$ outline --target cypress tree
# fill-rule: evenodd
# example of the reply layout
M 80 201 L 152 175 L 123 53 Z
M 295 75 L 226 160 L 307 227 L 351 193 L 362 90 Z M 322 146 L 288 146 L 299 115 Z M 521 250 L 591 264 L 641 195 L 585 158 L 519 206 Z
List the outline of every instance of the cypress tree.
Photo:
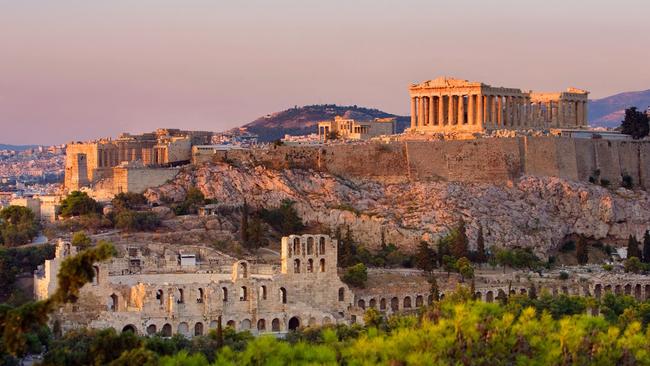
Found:
M 468 256 L 468 239 L 466 235 L 465 228 L 465 222 L 461 218 L 461 220 L 455 234 L 451 250 L 455 258 L 460 258 Z
M 580 236 L 577 241 L 576 248 L 576 257 L 579 264 L 586 264 L 588 261 L 588 250 L 586 241 L 584 237 Z
M 647 230 L 644 235 L 643 250 L 643 259 L 644 263 L 650 263 L 650 231 Z
M 477 250 L 476 261 L 479 263 L 485 263 L 487 260 L 487 256 L 485 251 L 485 247 L 483 230 L 482 226 L 479 226 L 479 229 L 477 237 Z
M 630 235 L 628 240 L 627 253 L 627 258 L 635 257 L 639 258 L 641 255 L 639 248 L 638 243 L 636 239 L 633 235 Z
M 244 244 L 245 245 L 249 242 L 249 238 L 248 215 L 248 206 L 246 201 L 244 201 L 244 203 L 241 209 L 242 218 L 241 219 L 241 240 Z

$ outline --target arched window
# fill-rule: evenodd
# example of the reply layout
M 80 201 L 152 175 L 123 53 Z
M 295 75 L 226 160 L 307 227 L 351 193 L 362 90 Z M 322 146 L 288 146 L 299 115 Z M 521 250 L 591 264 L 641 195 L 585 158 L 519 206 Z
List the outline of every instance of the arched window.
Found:
M 226 324 L 226 326 L 231 328 L 234 329 L 235 329 L 236 323 L 234 320 L 229 320 Z
M 227 302 L 228 300 L 228 289 L 226 287 L 222 287 L 222 294 L 223 302 Z
M 172 335 L 172 328 L 170 324 L 168 323 L 164 325 L 161 332 L 163 337 L 171 337 Z
M 261 332 L 266 330 L 266 326 L 265 321 L 264 319 L 259 319 L 257 323 L 257 330 Z
M 307 255 L 313 255 L 314 245 L 314 241 L 313 237 L 308 237 L 307 240 Z
M 274 318 L 272 321 L 272 331 L 275 332 L 279 332 L 281 330 L 280 323 L 279 319 L 278 318 Z
M 246 301 L 248 300 L 247 295 L 247 288 L 244 286 L 243 285 L 240 289 L 240 301 Z
M 294 273 L 300 273 L 300 261 L 299 259 L 295 259 L 294 262 Z
M 178 288 L 178 296 L 177 303 L 179 304 L 183 304 L 184 302 L 184 293 L 183 289 Z
M 194 330 L 194 334 L 195 336 L 199 336 L 203 335 L 203 325 L 201 322 L 197 322 L 195 325 Z
M 393 297 L 391 300 L 391 310 L 394 311 L 394 312 L 399 310 L 399 301 L 397 297 Z
M 419 295 L 416 298 L 416 307 L 420 307 L 423 306 L 423 296 Z
M 298 329 L 300 325 L 300 320 L 296 317 L 291 317 L 288 324 L 289 330 L 290 330 L 294 331 Z
M 308 259 L 307 264 L 307 271 L 308 273 L 312 273 L 313 271 L 313 259 L 309 258 L 311 259 Z
M 385 298 L 381 298 L 380 301 L 380 310 L 386 310 L 386 300 Z
M 109 306 L 110 311 L 114 311 L 114 312 L 119 310 L 118 301 L 118 296 L 115 294 L 110 295 Z
M 122 330 L 122 333 L 129 332 L 134 333 L 132 334 L 137 334 L 137 332 L 136 328 L 133 324 L 129 324 L 125 326 L 124 326 Z
M 321 258 L 319 262 L 319 268 L 320 272 L 325 272 L 325 259 L 323 258 Z
M 344 301 L 345 299 L 345 290 L 342 286 L 338 291 L 338 301 Z
M 190 336 L 189 331 L 189 325 L 185 322 L 181 322 L 178 327 L 177 332 L 178 333 L 184 336 L 188 337 Z
M 164 293 L 162 289 L 158 289 L 156 293 L 156 298 L 159 302 L 160 305 L 163 305 L 164 303 Z
M 99 283 L 99 267 L 97 266 L 93 266 L 94 274 L 94 275 L 92 283 L 94 285 L 98 285 Z
M 362 299 L 361 298 L 358 302 L 358 307 L 365 310 L 365 301 Z
M 287 302 L 287 296 L 286 289 L 282 287 L 281 289 L 280 287 L 279 293 L 280 297 L 280 301 L 282 304 L 286 304 Z
M 262 300 L 266 300 L 267 298 L 267 289 L 264 285 L 260 287 L 260 297 Z
M 147 326 L 146 331 L 147 335 L 154 335 L 156 333 L 157 329 L 155 324 L 152 324 Z
M 200 288 L 198 289 L 198 293 L 197 300 L 196 298 L 197 303 L 203 303 L 204 296 L 204 292 L 202 288 Z
M 300 255 L 300 240 L 299 238 L 295 238 L 294 240 L 293 249 L 293 255 Z
M 319 255 L 324 255 L 325 253 L 325 239 L 324 237 L 320 237 L 319 242 Z
M 251 322 L 249 319 L 245 319 L 241 321 L 240 326 L 240 330 L 249 330 L 251 327 Z
M 372 308 L 376 308 L 376 299 L 372 298 L 369 302 L 369 307 Z
M 408 296 L 404 298 L 403 304 L 404 308 L 411 308 L 411 298 Z

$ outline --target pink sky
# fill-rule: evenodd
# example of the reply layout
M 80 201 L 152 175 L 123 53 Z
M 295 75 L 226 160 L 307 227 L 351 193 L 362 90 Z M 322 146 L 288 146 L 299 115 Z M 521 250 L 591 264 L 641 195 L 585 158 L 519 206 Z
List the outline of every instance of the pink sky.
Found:
M 0 0 L 0 143 L 48 144 L 168 127 L 219 131 L 246 123 L 262 115 L 297 105 L 321 103 L 353 104 L 372 107 L 398 114 L 408 114 L 408 84 L 445 75 L 524 89 L 561 90 L 570 85 L 590 90 L 596 98 L 624 91 L 650 89 L 650 44 L 650 2 L 643 0 L 578 0 L 570 1 L 548 0 L 541 2 L 495 0 L 475 1 L 304 1 L 146 0 L 74 1 Z

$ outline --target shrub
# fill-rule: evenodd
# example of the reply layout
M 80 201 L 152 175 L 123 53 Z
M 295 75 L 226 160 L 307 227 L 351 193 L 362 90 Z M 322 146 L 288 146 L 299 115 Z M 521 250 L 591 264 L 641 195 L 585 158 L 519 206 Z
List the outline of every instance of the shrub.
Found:
M 40 227 L 37 219 L 32 211 L 26 207 L 18 206 L 8 206 L 0 211 L 0 243 L 9 246 L 16 246 L 29 243 L 37 234 Z
M 602 266 L 603 270 L 608 271 L 608 272 L 613 270 L 613 266 L 610 264 L 605 264 Z
M 160 219 L 154 212 L 141 212 L 126 210 L 118 214 L 115 219 L 115 227 L 121 229 L 128 231 L 148 231 L 153 230 L 160 225 Z
M 81 231 L 79 231 L 74 233 L 71 240 L 71 244 L 78 247 L 81 250 L 85 249 L 89 247 L 91 243 L 91 238 L 87 236 L 85 232 Z
M 63 217 L 79 216 L 94 213 L 101 213 L 102 207 L 98 202 L 93 199 L 85 192 L 72 191 L 65 199 L 61 201 L 60 214 Z
M 115 196 L 111 202 L 116 210 L 122 210 L 127 209 L 132 210 L 147 204 L 147 200 L 145 196 L 139 193 L 126 192 L 121 192 Z
M 347 268 L 343 277 L 343 281 L 348 284 L 355 287 L 364 288 L 367 280 L 367 268 L 363 263 L 359 263 L 355 265 Z
M 567 272 L 563 271 L 561 273 L 560 271 L 559 278 L 561 280 L 567 280 L 569 278 L 569 274 Z

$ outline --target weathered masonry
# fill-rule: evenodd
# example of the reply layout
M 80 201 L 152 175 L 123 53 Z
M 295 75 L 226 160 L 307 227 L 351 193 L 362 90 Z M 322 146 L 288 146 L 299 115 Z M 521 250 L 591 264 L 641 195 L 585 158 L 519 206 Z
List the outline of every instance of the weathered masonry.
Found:
M 177 333 L 189 336 L 206 334 L 208 330 L 216 328 L 220 318 L 224 327 L 230 326 L 237 330 L 249 330 L 254 333 L 284 332 L 301 326 L 346 323 L 351 321 L 350 308 L 353 301 L 353 293 L 337 276 L 337 241 L 326 235 L 291 235 L 282 239 L 281 266 L 269 264 L 258 264 L 244 260 L 232 260 L 229 264 L 205 248 L 184 249 L 179 252 L 171 247 L 159 248 L 154 245 L 117 248 L 123 256 L 95 265 L 96 279 L 83 287 L 77 304 L 68 304 L 52 317 L 61 323 L 63 331 L 80 327 L 103 328 L 113 327 L 118 330 L 130 330 L 140 334 L 162 333 L 165 337 Z M 60 242 L 54 259 L 48 261 L 35 273 L 35 296 L 39 299 L 47 298 L 56 288 L 56 276 L 60 263 L 67 257 L 75 254 L 76 248 L 65 242 Z
M 587 111 L 588 91 L 568 87 L 566 92 L 541 93 L 514 88 L 494 87 L 483 83 L 451 78 L 442 77 L 418 84 L 414 84 L 409 87 L 411 103 L 411 132 L 481 132 L 498 129 L 578 128 L 587 126 Z

